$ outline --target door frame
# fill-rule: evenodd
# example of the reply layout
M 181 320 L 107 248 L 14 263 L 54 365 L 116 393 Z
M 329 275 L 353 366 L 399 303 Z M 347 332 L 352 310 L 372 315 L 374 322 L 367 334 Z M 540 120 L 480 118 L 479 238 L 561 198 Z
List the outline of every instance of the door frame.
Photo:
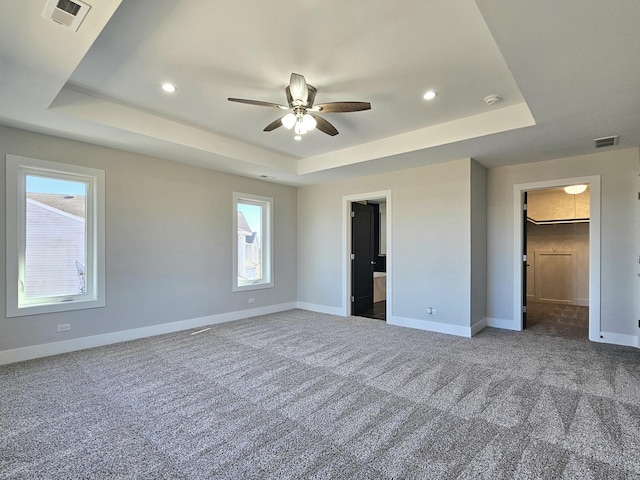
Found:
M 346 317 L 351 316 L 351 262 L 350 258 L 351 248 L 351 203 L 361 201 L 382 199 L 386 199 L 386 239 L 387 247 L 386 270 L 386 321 L 389 322 L 393 311 L 392 306 L 393 292 L 392 271 L 393 258 L 392 239 L 392 215 L 393 215 L 391 190 L 385 190 L 372 192 L 343 196 L 342 201 L 343 206 L 342 219 L 342 250 L 343 254 L 342 263 L 342 290 L 343 294 L 342 307 L 342 315 Z
M 562 187 L 577 184 L 588 184 L 590 188 L 589 258 L 589 340 L 599 342 L 601 338 L 601 264 L 600 260 L 601 240 L 601 179 L 600 175 L 557 179 L 530 183 L 515 184 L 513 188 L 514 208 L 514 300 L 513 308 L 515 330 L 522 330 L 523 280 L 523 255 L 527 253 L 523 251 L 523 223 L 524 219 L 523 202 L 523 194 L 527 191 Z

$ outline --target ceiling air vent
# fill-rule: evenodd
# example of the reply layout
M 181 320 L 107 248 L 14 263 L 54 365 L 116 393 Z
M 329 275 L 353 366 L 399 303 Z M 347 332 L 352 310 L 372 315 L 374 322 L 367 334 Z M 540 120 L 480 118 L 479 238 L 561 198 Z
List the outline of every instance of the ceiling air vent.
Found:
M 596 148 L 600 148 L 613 146 L 617 145 L 618 141 L 618 136 L 616 135 L 614 136 L 604 137 L 596 139 L 594 139 L 594 147 Z
M 43 17 L 51 20 L 73 31 L 77 31 L 81 23 L 91 7 L 91 6 L 79 0 L 49 0 L 43 13 Z

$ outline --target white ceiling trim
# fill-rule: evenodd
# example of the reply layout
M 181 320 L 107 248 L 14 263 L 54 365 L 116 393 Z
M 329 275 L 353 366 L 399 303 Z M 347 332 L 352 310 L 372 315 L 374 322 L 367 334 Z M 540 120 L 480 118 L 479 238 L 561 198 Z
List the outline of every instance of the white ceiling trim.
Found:
M 493 134 L 535 125 L 535 120 L 526 103 L 522 102 L 511 106 L 431 126 L 421 129 L 317 156 L 301 159 L 298 163 L 298 174 L 302 175 L 364 162 L 439 146 Z
M 535 125 L 534 118 L 525 102 L 451 121 L 341 150 L 302 159 L 297 159 L 212 133 L 206 130 L 78 91 L 67 86 L 60 93 L 50 107 L 51 111 L 75 117 L 137 134 L 220 156 L 226 160 L 230 158 L 263 167 L 275 168 L 285 173 L 303 175 L 370 161 L 512 130 Z
M 79 92 L 65 86 L 52 104 L 50 110 L 129 132 L 226 157 L 243 161 L 259 166 L 274 168 L 291 173 L 296 173 L 297 159 L 263 149 L 192 126 L 133 108 Z

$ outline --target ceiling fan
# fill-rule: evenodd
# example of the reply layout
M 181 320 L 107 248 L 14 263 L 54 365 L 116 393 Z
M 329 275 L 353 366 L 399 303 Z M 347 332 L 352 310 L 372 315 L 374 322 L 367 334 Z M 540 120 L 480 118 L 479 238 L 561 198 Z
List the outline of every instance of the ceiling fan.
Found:
M 283 105 L 261 101 L 236 98 L 228 98 L 229 101 L 254 105 L 278 108 L 289 112 L 266 126 L 263 131 L 270 132 L 283 125 L 287 129 L 293 129 L 299 140 L 303 134 L 315 128 L 331 136 L 338 135 L 338 130 L 329 122 L 316 113 L 337 113 L 361 111 L 371 109 L 371 104 L 367 102 L 357 102 L 353 101 L 333 102 L 314 105 L 316 93 L 316 88 L 306 83 L 304 76 L 292 72 L 289 85 L 285 89 L 288 105 Z

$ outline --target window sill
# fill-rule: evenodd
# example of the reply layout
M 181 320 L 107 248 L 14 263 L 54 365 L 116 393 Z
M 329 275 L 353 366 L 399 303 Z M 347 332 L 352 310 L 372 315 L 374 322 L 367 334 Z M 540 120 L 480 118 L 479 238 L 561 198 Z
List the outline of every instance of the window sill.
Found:
M 254 290 L 265 289 L 273 288 L 273 282 L 266 283 L 265 281 L 261 283 L 250 284 L 244 285 L 233 285 L 233 292 L 237 292 Z
M 99 299 L 97 300 L 86 300 L 60 301 L 49 303 L 18 307 L 17 309 L 7 305 L 7 318 L 44 314 L 70 311 L 86 309 L 99 308 L 104 307 L 105 303 L 104 299 Z

